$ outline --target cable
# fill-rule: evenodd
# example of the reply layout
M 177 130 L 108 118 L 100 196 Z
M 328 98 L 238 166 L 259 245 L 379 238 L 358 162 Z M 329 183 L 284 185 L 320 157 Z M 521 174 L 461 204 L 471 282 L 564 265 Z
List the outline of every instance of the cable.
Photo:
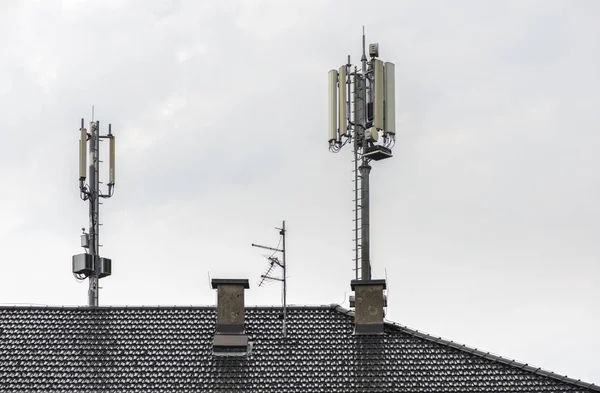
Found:
M 73 274 L 73 275 L 78 283 L 83 283 L 81 282 L 85 281 L 86 277 L 80 274 L 74 273 Z
M 280 238 L 278 244 L 276 248 L 277 249 L 279 250 L 279 246 L 281 245 L 282 237 L 282 235 L 280 235 Z M 275 253 L 279 251 L 273 251 L 273 252 L 269 258 L 272 258 L 275 254 Z

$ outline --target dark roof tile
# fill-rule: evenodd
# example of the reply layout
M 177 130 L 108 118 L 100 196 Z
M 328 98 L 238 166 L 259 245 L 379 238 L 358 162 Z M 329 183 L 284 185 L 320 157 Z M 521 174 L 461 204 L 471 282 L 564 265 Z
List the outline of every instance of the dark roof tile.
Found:
M 212 345 L 216 315 L 214 307 L 148 307 L 78 308 L 0 307 L 0 391 L 21 392 L 147 392 L 226 392 L 230 391 L 263 392 L 575 392 L 600 391 L 598 387 L 571 380 L 560 381 L 559 376 L 432 337 L 398 325 L 386 323 L 384 336 L 353 336 L 354 325 L 351 313 L 333 306 L 323 307 L 289 307 L 288 312 L 288 339 L 281 336 L 280 308 L 266 307 L 247 308 L 246 329 L 252 343 L 252 352 L 247 358 L 213 356 Z

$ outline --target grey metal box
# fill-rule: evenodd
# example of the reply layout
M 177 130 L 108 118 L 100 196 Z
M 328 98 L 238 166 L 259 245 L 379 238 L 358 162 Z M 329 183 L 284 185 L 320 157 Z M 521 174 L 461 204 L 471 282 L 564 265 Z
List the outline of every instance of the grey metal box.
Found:
M 72 257 L 72 261 L 73 273 L 80 274 L 87 276 L 91 275 L 94 271 L 94 267 L 92 255 L 84 253 L 85 254 L 77 254 Z
M 89 248 L 89 235 L 85 233 L 81 235 L 81 247 L 85 248 Z
M 111 275 L 112 271 L 112 263 L 111 259 L 107 258 L 99 258 L 100 260 L 100 271 L 99 278 L 102 278 Z

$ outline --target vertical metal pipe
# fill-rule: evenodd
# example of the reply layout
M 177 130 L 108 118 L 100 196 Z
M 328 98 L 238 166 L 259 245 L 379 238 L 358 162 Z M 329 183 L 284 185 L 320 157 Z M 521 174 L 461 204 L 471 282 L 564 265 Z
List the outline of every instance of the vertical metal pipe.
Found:
M 91 254 L 94 265 L 94 273 L 90 278 L 90 283 L 88 295 L 88 306 L 93 307 L 98 307 L 99 289 L 99 276 L 100 270 L 98 252 L 99 246 L 98 220 L 99 216 L 98 212 L 99 204 L 99 158 L 98 154 L 99 142 L 99 122 L 91 122 L 90 127 L 91 134 L 89 151 L 91 156 L 89 169 L 90 183 L 90 206 L 89 213 L 90 227 L 89 231 L 90 239 L 90 245 L 89 249 Z
M 355 228 L 354 229 L 354 248 L 355 254 L 354 258 L 355 264 L 355 279 L 358 280 L 359 268 L 359 244 L 358 240 L 359 232 L 359 215 L 358 208 L 359 210 L 358 177 L 358 160 L 359 160 L 357 139 L 355 136 L 354 141 L 354 198 L 355 202 L 354 219 Z
M 95 192 L 96 196 L 94 200 L 95 210 L 95 233 L 96 237 L 95 250 L 96 258 L 99 259 L 99 246 L 100 242 L 99 227 L 99 218 L 100 192 L 100 176 L 99 172 L 100 164 L 99 166 L 100 160 L 99 152 L 100 148 L 100 132 L 99 121 L 96 121 L 96 138 L 95 161 L 95 170 L 96 174 L 95 183 Z M 95 269 L 97 277 L 99 277 L 100 271 L 100 267 L 99 263 L 95 265 Z
M 360 92 L 362 116 L 359 123 L 362 130 L 362 150 L 361 148 L 362 163 L 360 167 L 361 187 L 361 273 L 361 280 L 370 280 L 371 277 L 370 266 L 369 219 L 369 176 L 371 167 L 368 164 L 368 160 L 364 157 L 364 153 L 367 147 L 367 119 L 368 115 L 367 110 L 367 63 L 364 26 L 363 27 L 363 51 L 361 59 L 362 70 L 361 81 L 362 88 Z
M 359 220 L 359 215 L 358 211 L 360 210 L 360 221 L 362 222 L 365 207 L 362 198 L 363 193 L 362 188 L 362 173 L 358 165 L 358 161 L 362 159 L 362 164 L 366 163 L 362 157 L 366 144 L 367 105 L 366 79 L 363 73 L 355 72 L 354 105 L 355 138 L 354 141 L 354 167 L 355 181 L 354 186 L 355 212 L 354 217 L 355 221 L 355 235 L 354 239 L 356 267 L 356 276 L 358 280 L 359 258 L 361 262 L 360 268 L 362 272 L 364 253 L 364 240 L 365 235 L 362 230 L 363 226 L 358 224 Z M 358 192 L 358 187 L 361 187 L 360 199 Z M 361 277 L 365 274 L 361 272 Z
M 371 280 L 370 252 L 370 244 L 369 239 L 370 235 L 369 198 L 369 177 L 371 168 L 363 158 L 363 162 L 360 167 L 361 181 L 361 280 Z
M 286 247 L 285 242 L 286 234 L 285 223 L 285 219 L 282 224 L 282 231 L 281 231 L 283 239 L 282 240 L 283 245 L 282 249 L 283 259 L 283 337 L 285 338 L 287 334 L 287 279 L 286 270 L 287 266 L 286 261 Z

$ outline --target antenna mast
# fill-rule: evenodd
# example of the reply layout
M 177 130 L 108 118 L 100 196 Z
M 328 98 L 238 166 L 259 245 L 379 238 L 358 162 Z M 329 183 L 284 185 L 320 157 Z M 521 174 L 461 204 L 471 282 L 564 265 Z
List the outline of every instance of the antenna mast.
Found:
M 352 143 L 354 159 L 354 247 L 355 277 L 363 280 L 371 280 L 370 241 L 370 221 L 369 180 L 371 168 L 370 163 L 392 157 L 392 149 L 395 143 L 395 64 L 378 60 L 378 44 L 369 44 L 368 48 L 370 60 L 367 59 L 364 29 L 363 25 L 361 65 L 359 69 L 351 64 L 349 55 L 347 63 L 336 70 L 329 71 L 329 114 L 328 131 L 329 151 L 337 153 L 348 143 Z
M 109 123 L 107 135 L 101 135 L 99 121 L 90 121 L 89 132 L 85 128 L 85 120 L 81 119 L 79 150 L 79 187 L 81 200 L 89 201 L 89 230 L 87 234 L 84 227 L 81 236 L 81 245 L 87 252 L 73 256 L 73 273 L 78 280 L 89 278 L 88 307 L 97 307 L 99 299 L 99 279 L 111 275 L 112 261 L 108 258 L 100 257 L 99 248 L 103 245 L 99 244 L 100 226 L 100 199 L 110 198 L 114 195 L 115 175 L 115 139 Z M 108 191 L 105 195 L 100 189 L 99 171 L 100 167 L 100 143 L 102 139 L 109 139 L 109 174 Z M 88 143 L 90 162 L 88 167 L 86 163 Z M 89 171 L 89 184 L 84 183 Z
M 285 338 L 287 334 L 287 327 L 286 323 L 287 319 L 287 290 L 286 259 L 286 245 L 285 240 L 286 237 L 285 220 L 283 220 L 281 228 L 274 228 L 279 230 L 281 244 L 283 248 L 279 249 L 279 245 L 275 248 L 260 245 L 252 243 L 252 246 L 255 247 L 269 250 L 274 252 L 267 258 L 269 260 L 270 264 L 265 274 L 261 275 L 261 280 L 259 284 L 259 288 L 266 280 L 273 281 L 278 281 L 282 282 L 283 304 L 283 322 L 282 326 L 283 332 L 283 337 Z M 272 271 L 276 266 L 283 270 L 282 278 L 274 277 L 270 275 Z M 278 257 L 274 257 L 275 253 L 282 253 L 282 261 L 280 261 Z

